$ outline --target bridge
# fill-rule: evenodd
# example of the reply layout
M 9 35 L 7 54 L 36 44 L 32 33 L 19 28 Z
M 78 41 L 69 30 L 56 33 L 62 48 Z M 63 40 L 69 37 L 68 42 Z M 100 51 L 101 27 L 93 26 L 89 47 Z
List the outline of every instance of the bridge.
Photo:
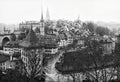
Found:
M 0 34 L 0 47 L 2 48 L 5 44 L 6 43 L 9 41 L 11 41 L 11 34 Z

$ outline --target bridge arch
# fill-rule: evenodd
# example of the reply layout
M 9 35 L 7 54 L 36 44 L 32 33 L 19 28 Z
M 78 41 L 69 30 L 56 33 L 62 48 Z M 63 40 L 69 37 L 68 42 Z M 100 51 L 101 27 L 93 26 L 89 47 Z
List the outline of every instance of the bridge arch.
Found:
M 9 40 L 10 42 L 10 38 L 8 37 L 4 37 L 2 40 L 2 46 L 4 46 Z

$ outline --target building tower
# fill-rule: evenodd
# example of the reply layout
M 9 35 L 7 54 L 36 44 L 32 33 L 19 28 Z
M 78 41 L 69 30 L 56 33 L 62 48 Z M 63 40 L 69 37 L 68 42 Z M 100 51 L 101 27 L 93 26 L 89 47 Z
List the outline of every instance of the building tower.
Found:
M 44 23 L 43 14 L 43 10 L 41 8 L 41 14 L 40 27 L 40 34 L 43 35 L 45 34 L 44 29 Z
M 47 7 L 46 16 L 46 21 L 49 21 L 50 19 L 49 11 Z

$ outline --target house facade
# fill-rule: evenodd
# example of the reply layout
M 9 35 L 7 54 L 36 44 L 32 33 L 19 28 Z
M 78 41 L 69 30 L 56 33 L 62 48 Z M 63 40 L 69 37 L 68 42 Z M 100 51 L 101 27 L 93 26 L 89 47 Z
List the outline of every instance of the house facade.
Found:
M 17 65 L 17 63 L 15 62 L 19 61 L 20 57 L 21 57 L 21 53 L 22 49 L 20 48 L 18 44 L 20 43 L 16 41 L 9 41 L 11 42 L 7 42 L 3 47 L 3 50 L 0 51 L 2 54 L 3 55 L 0 55 L 2 59 L 3 60 L 7 58 L 7 60 L 0 63 L 0 67 L 2 70 L 11 69 L 15 69 L 15 68 Z
M 110 37 L 108 38 L 104 38 L 101 40 L 100 41 L 100 42 L 103 47 L 103 54 L 108 54 L 108 55 L 112 54 L 115 48 L 115 41 Z

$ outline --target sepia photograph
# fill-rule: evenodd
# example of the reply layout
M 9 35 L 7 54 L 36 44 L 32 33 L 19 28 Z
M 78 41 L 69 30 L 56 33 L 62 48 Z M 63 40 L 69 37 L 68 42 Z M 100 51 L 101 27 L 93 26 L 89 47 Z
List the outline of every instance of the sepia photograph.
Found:
M 120 0 L 0 0 L 0 82 L 120 82 L 120 23 Z

